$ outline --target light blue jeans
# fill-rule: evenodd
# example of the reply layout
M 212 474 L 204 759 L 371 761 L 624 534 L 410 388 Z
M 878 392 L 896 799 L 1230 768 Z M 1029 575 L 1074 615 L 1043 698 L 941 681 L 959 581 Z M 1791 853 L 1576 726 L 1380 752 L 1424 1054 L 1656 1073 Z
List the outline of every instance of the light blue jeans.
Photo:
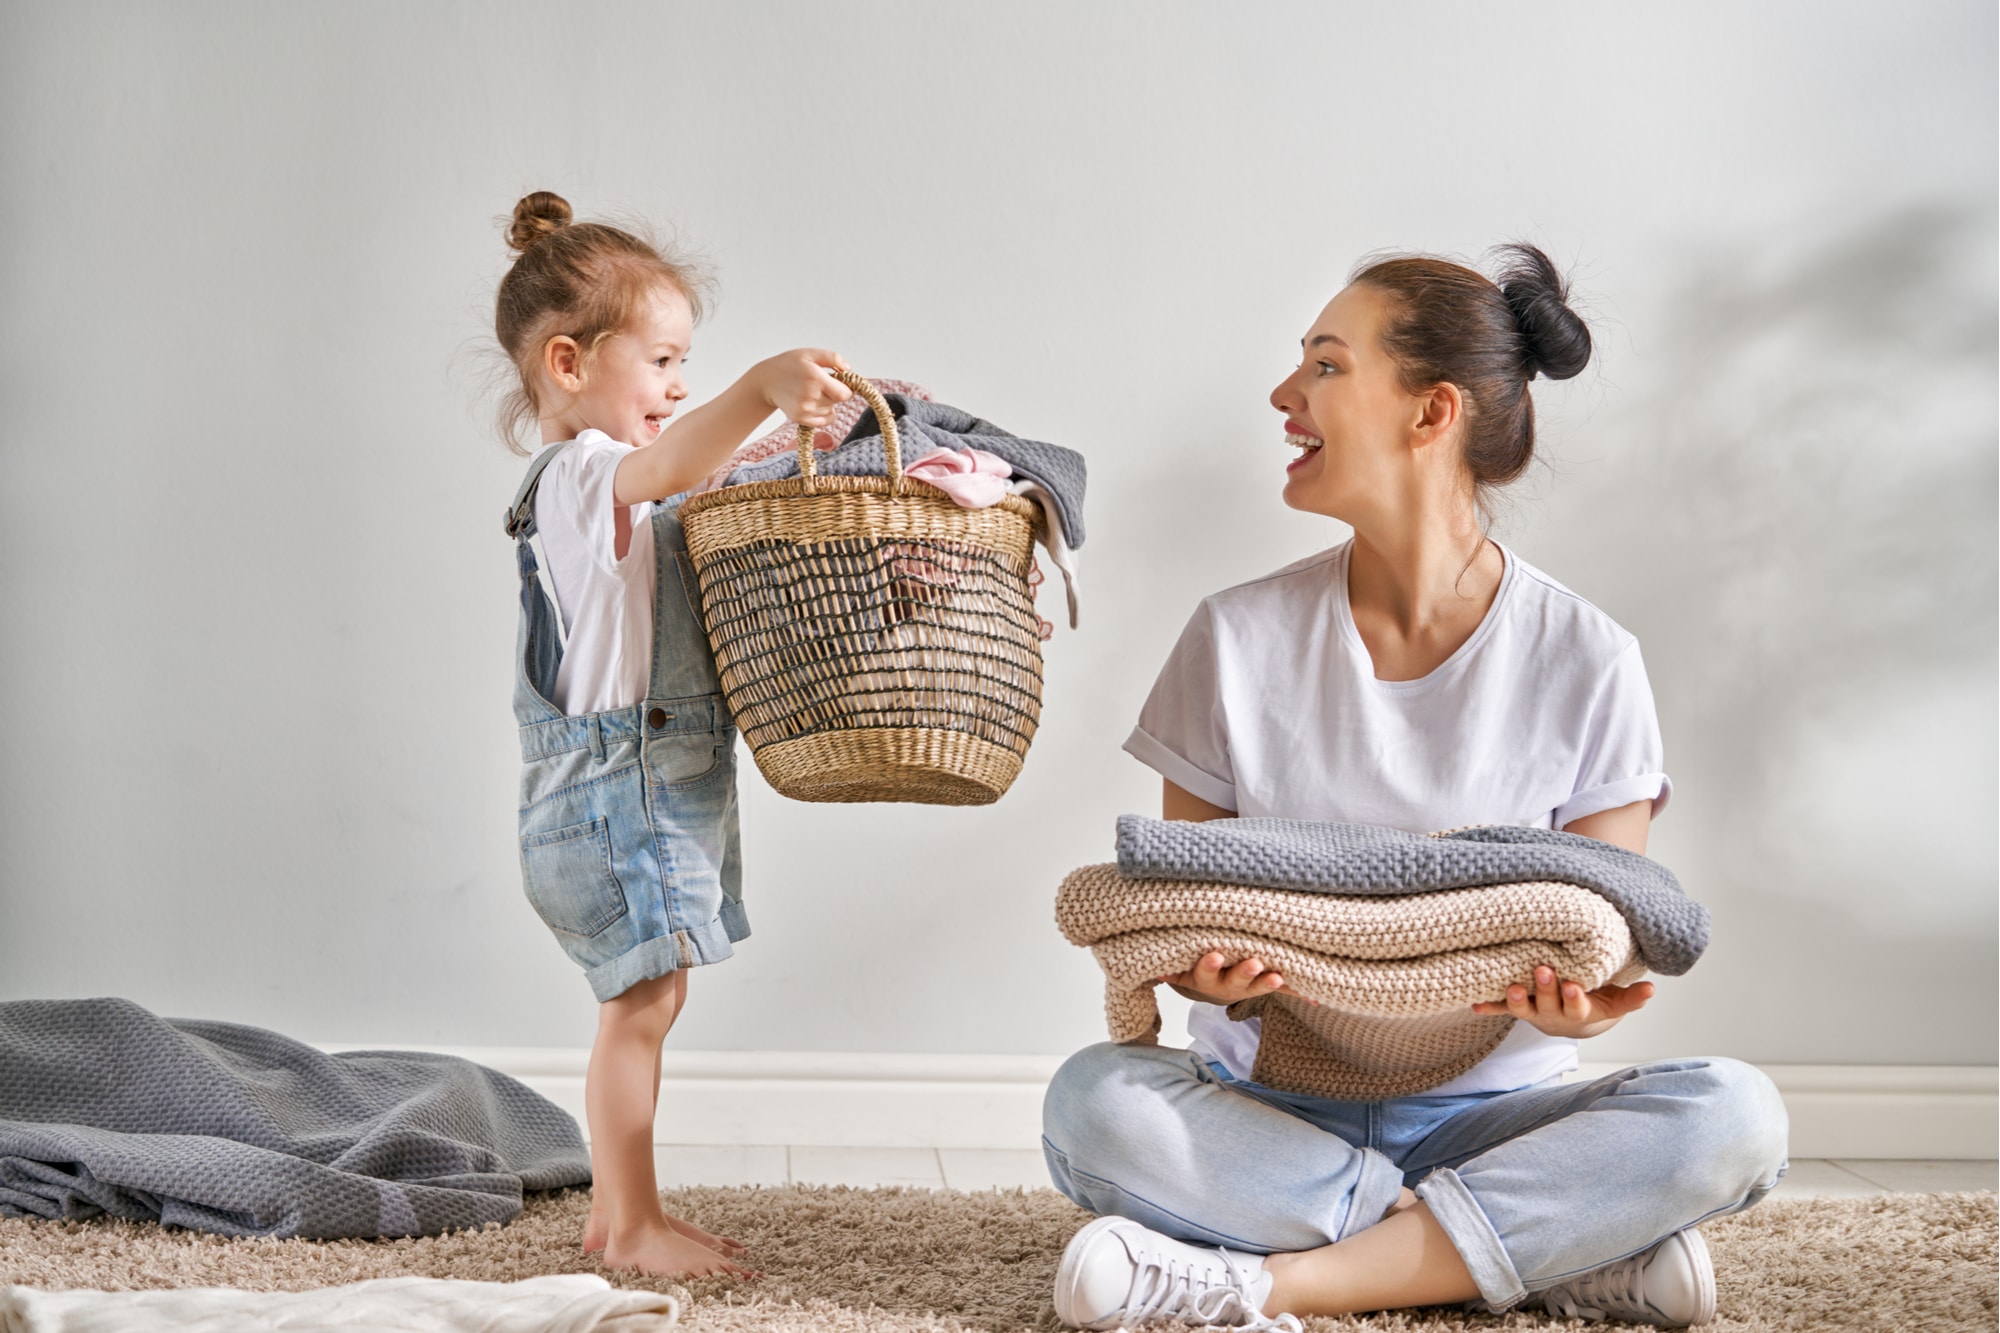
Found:
M 1695 1059 L 1640 1065 L 1590 1082 L 1541 1085 L 1513 1092 L 1348 1103 L 1293 1094 L 1236 1079 L 1184 1049 L 1106 1043 L 1084 1049 L 1059 1068 L 1044 1106 L 1044 1150 L 1056 1188 L 1093 1213 L 1127 1217 L 1178 1239 L 1256 1253 L 1307 1251 L 1339 1240 L 1379 1222 L 1407 1183 L 1428 1206 L 1459 1251 L 1487 1304 L 1503 1310 L 1540 1290 L 1649 1247 L 1678 1230 L 1752 1205 L 1774 1189 L 1786 1170 L 1787 1115 L 1774 1085 L 1756 1068 L 1727 1059 Z

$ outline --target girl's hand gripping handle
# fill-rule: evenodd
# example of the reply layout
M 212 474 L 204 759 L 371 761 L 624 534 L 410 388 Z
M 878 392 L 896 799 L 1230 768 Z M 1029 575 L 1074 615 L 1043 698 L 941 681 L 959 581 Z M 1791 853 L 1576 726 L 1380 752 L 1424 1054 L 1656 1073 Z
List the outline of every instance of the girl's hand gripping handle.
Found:
M 835 405 L 851 397 L 853 392 L 827 371 L 849 369 L 840 354 L 824 349 L 799 349 L 779 354 L 755 365 L 749 374 L 764 403 L 796 423 L 817 428 L 828 423 Z
M 755 364 L 719 396 L 670 424 L 652 443 L 635 449 L 620 462 L 614 480 L 614 503 L 624 505 L 663 498 L 687 490 L 719 466 L 775 408 L 803 425 L 824 426 L 834 405 L 851 396 L 851 391 L 832 376 L 827 368 L 846 369 L 839 354 L 822 349 L 802 349 L 783 353 Z

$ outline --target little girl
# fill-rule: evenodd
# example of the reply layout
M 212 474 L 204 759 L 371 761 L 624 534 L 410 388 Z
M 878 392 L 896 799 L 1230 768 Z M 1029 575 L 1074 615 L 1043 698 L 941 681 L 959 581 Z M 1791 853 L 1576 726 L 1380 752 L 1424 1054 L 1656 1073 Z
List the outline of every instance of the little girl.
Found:
M 603 1250 L 606 1267 L 695 1276 L 735 1272 L 742 1247 L 662 1211 L 652 1157 L 662 1043 L 685 1000 L 687 968 L 722 960 L 750 932 L 741 902 L 733 729 L 702 629 L 675 498 L 716 468 L 773 410 L 818 427 L 851 392 L 826 372 L 845 363 L 828 350 L 793 350 L 758 363 L 712 401 L 667 425 L 688 391 L 681 373 L 701 304 L 698 279 L 646 241 L 603 223 L 571 224 L 571 208 L 560 196 L 538 191 L 517 203 L 507 241 L 517 257 L 497 292 L 496 336 L 521 376 L 507 407 L 511 443 L 531 423 L 542 441 L 507 517 L 522 577 L 515 706 L 524 763 L 520 809 L 521 864 L 527 897 L 590 982 L 601 1009 L 585 1085 L 595 1190 L 583 1248 Z

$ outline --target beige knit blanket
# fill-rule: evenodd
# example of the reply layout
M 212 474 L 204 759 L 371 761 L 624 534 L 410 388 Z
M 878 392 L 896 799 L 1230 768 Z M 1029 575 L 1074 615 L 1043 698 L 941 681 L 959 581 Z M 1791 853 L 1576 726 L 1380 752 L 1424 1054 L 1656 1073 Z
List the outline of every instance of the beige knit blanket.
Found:
M 1529 981 L 1541 964 L 1588 988 L 1635 980 L 1645 973 L 1624 918 L 1603 896 L 1572 884 L 1531 882 L 1398 896 L 1347 896 L 1199 882 L 1123 877 L 1115 864 L 1085 866 L 1067 876 L 1059 892 L 1055 917 L 1066 939 L 1091 950 L 1106 976 L 1106 1018 L 1112 1040 L 1151 1042 L 1161 1026 L 1153 989 L 1161 977 L 1189 970 L 1208 952 L 1220 952 L 1230 965 L 1252 956 L 1283 975 L 1288 992 L 1231 1005 L 1230 1018 L 1263 1018 L 1253 1080 L 1280 1090 L 1349 1101 L 1420 1094 L 1471 1068 L 1498 1046 L 1514 1019 L 1474 1014 L 1474 1002 L 1503 1000 L 1509 984 Z

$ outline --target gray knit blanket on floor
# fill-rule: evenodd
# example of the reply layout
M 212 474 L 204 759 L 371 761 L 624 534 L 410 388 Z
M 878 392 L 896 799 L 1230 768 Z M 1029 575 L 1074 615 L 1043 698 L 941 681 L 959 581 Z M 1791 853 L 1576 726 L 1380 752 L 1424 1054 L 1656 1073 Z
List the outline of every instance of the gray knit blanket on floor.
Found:
M 418 1236 L 514 1219 L 524 1192 L 588 1184 L 589 1160 L 573 1118 L 512 1078 L 463 1059 L 420 1052 L 323 1052 L 273 1032 L 229 1023 L 160 1018 L 129 1000 L 0 1002 L 0 1215 L 74 1220 L 104 1214 L 228 1235 L 317 1238 Z
M 1686 974 L 1706 949 L 1710 931 L 1709 912 L 1685 894 L 1671 871 L 1648 858 L 1587 836 L 1515 826 L 1481 826 L 1432 835 L 1413 834 L 1378 826 L 1261 818 L 1185 822 L 1125 814 L 1118 819 L 1117 862 L 1120 873 L 1133 878 L 1199 881 L 1345 895 L 1404 895 L 1540 880 L 1577 885 L 1603 896 L 1625 919 L 1643 961 L 1652 971 L 1671 976 Z

